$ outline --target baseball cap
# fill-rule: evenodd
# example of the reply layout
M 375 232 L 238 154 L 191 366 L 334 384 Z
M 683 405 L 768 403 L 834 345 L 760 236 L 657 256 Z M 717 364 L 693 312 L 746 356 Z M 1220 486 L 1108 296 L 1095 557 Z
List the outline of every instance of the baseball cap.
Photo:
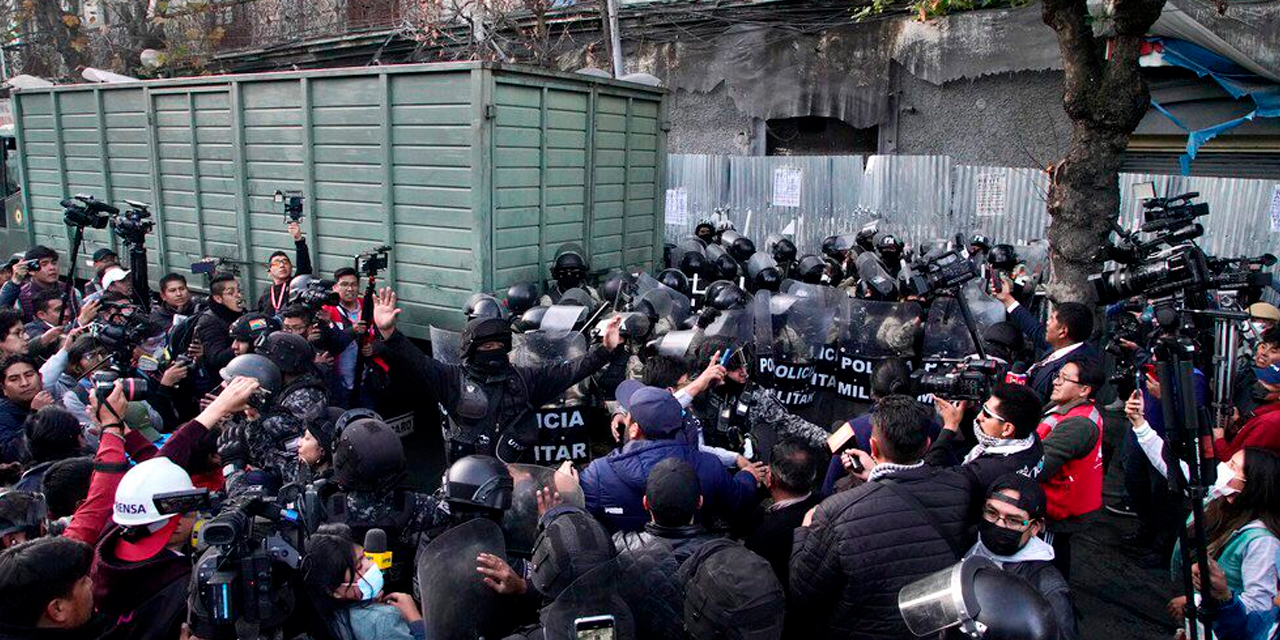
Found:
M 1017 473 L 1005 473 L 993 481 L 987 493 L 988 498 L 995 496 L 998 492 L 1006 490 L 1017 491 L 1019 495 L 1018 499 L 1014 500 L 1002 494 L 997 499 L 1003 501 L 1027 512 L 1031 520 L 1036 520 L 1044 518 L 1047 512 L 1047 499 L 1043 489 L 1038 482 Z
M 118 267 L 114 267 L 107 270 L 104 274 L 102 280 L 102 285 L 103 289 L 106 289 L 115 283 L 123 280 L 128 277 L 131 272 Z
M 100 248 L 93 253 L 91 258 L 86 261 L 86 266 L 93 267 L 96 263 L 104 260 L 110 257 L 114 257 L 118 259 L 118 255 L 112 248 Z
M 618 386 L 615 395 L 620 407 L 629 414 L 647 436 L 657 438 L 670 437 L 683 427 L 683 412 L 678 400 L 667 390 L 647 386 L 635 380 L 626 380 Z
M 1256 377 L 1261 382 L 1272 385 L 1280 385 L 1280 366 L 1275 365 L 1271 365 L 1267 367 L 1255 368 Z
M 1265 302 L 1258 302 L 1248 306 L 1248 312 L 1251 318 L 1261 320 L 1267 320 L 1275 322 L 1280 322 L 1280 309 L 1273 305 Z

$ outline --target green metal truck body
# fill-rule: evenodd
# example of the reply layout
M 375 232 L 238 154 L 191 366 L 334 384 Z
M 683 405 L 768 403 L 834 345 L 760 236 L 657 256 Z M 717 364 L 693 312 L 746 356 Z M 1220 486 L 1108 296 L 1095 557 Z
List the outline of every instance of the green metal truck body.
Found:
M 566 243 L 579 243 L 597 273 L 619 268 L 651 268 L 662 255 L 661 209 L 665 164 L 664 89 L 583 75 L 488 63 L 445 63 L 174 79 L 121 84 L 75 85 L 15 92 L 14 112 L 25 217 L 14 231 L 25 231 L 28 241 L 70 251 L 60 200 L 81 192 L 115 203 L 128 199 L 151 203 L 157 231 L 147 238 L 151 281 L 171 271 L 190 276 L 190 264 L 208 256 L 240 263 L 248 301 L 265 290 L 267 257 L 277 249 L 291 250 L 282 207 L 272 199 L 275 191 L 300 190 L 307 199 L 303 223 L 320 274 L 353 264 L 353 255 L 384 243 L 393 247 L 386 281 L 394 284 L 405 309 L 405 330 L 426 339 L 428 325 L 456 328 L 464 321 L 460 309 L 474 291 L 500 292 L 517 281 L 544 282 L 556 250 Z M 118 242 L 106 231 L 89 231 L 81 256 Z

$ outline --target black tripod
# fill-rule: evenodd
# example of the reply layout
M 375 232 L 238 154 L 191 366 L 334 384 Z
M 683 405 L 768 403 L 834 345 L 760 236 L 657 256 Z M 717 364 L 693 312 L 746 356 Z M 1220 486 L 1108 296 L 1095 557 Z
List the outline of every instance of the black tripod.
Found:
M 1196 343 L 1185 331 L 1193 315 L 1215 315 L 1212 311 L 1179 308 L 1173 300 L 1166 299 L 1163 304 L 1157 304 L 1156 317 L 1161 333 L 1153 350 L 1161 389 L 1161 406 L 1169 445 L 1163 450 L 1171 492 L 1186 499 L 1191 518 L 1190 526 L 1180 526 L 1178 533 L 1183 591 L 1187 599 L 1185 613 L 1189 626 L 1188 640 L 1200 640 L 1199 621 L 1207 628 L 1216 616 L 1216 604 L 1212 598 L 1208 572 L 1208 556 L 1205 523 L 1205 499 L 1214 480 L 1216 462 L 1213 454 L 1211 423 L 1196 400 L 1193 374 L 1197 352 Z M 1192 571 L 1193 563 L 1201 567 L 1200 604 L 1196 605 Z M 1180 462 L 1185 462 L 1187 467 L 1185 476 Z
M 63 302 L 58 321 L 59 325 L 65 324 L 69 310 L 73 317 L 80 311 L 74 307 L 75 299 L 75 270 L 84 233 L 84 226 L 75 225 L 70 258 L 69 271 L 62 301 Z

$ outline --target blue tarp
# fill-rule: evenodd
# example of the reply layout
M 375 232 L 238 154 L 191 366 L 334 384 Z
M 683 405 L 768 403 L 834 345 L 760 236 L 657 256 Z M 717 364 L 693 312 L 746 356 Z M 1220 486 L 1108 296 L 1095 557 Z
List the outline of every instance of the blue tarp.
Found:
M 1233 97 L 1239 99 L 1247 97 L 1255 103 L 1255 109 L 1244 116 L 1203 129 L 1193 130 L 1186 126 L 1164 107 L 1152 99 L 1152 106 L 1189 134 L 1186 153 L 1180 159 L 1182 174 L 1189 175 L 1191 162 L 1195 157 L 1199 148 L 1218 135 L 1258 117 L 1280 117 L 1280 86 L 1249 71 L 1226 58 L 1188 41 L 1169 38 L 1149 38 L 1150 42 L 1160 43 L 1164 60 L 1170 64 L 1191 70 L 1201 77 L 1210 77 Z

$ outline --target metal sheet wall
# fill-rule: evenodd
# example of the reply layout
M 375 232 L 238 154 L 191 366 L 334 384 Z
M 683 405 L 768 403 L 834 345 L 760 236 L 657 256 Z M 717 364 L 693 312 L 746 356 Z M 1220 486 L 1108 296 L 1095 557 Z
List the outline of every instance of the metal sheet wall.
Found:
M 853 231 L 876 219 L 881 229 L 916 243 L 960 233 L 983 233 L 1001 241 L 1019 243 L 1044 237 L 1049 222 L 1046 207 L 1048 175 L 1036 169 L 957 165 L 947 156 L 882 156 L 732 157 L 679 154 L 669 156 L 668 188 L 685 188 L 689 194 L 689 217 L 686 224 L 665 226 L 668 242 L 692 233 L 697 222 L 722 217 L 731 220 L 740 231 L 758 241 L 795 221 L 795 240 L 802 253 L 817 252 L 823 237 Z M 1271 231 L 1269 208 L 1277 181 L 1145 174 L 1121 174 L 1121 225 L 1131 228 L 1141 221 L 1141 205 L 1133 195 L 1135 183 L 1154 182 L 1158 196 L 1199 191 L 1199 202 L 1209 202 L 1212 213 L 1201 221 L 1207 229 L 1201 245 L 1214 255 L 1255 255 L 1273 250 L 1278 235 Z M 800 207 L 771 206 L 775 171 L 781 167 L 796 167 L 803 171 Z M 1004 185 L 1004 209 L 987 207 L 979 216 L 979 180 L 990 177 Z

